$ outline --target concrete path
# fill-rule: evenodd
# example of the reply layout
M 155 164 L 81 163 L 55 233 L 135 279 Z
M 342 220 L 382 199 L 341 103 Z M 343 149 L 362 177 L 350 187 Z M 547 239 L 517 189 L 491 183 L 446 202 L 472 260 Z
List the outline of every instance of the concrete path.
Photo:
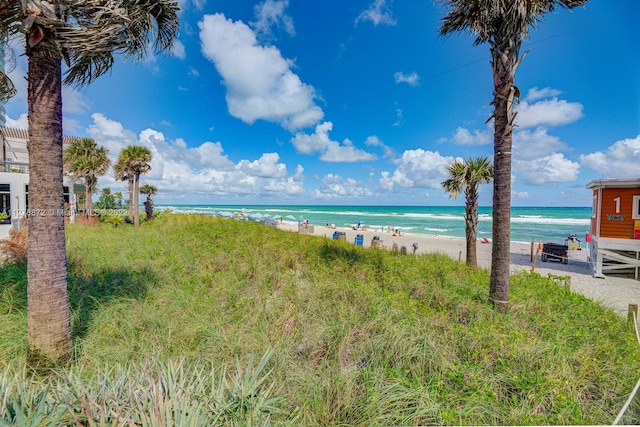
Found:
M 622 316 L 627 317 L 629 304 L 636 304 L 640 306 L 640 281 L 627 275 L 607 275 L 603 278 L 594 278 L 591 264 L 588 259 L 588 250 L 570 250 L 568 264 L 562 264 L 554 259 L 542 263 L 538 257 L 534 271 L 544 276 L 550 275 L 569 276 L 571 280 L 570 287 L 573 291 L 581 294 L 613 310 Z M 523 252 L 522 247 L 512 248 L 511 261 L 511 271 L 526 270 L 531 271 L 532 265 L 530 253 L 530 248 Z
M 13 227 L 9 224 L 0 224 L 0 240 L 2 240 L 7 239 L 9 235 L 9 230 Z

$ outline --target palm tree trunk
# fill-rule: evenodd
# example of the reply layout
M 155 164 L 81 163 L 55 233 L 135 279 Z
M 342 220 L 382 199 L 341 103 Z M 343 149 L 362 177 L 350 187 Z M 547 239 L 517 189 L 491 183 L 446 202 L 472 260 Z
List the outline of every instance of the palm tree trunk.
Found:
M 139 174 L 135 174 L 134 183 L 135 186 L 134 191 L 134 224 L 136 228 L 139 227 Z
M 154 203 L 152 199 L 150 194 L 148 194 L 147 197 L 146 201 L 144 202 L 146 217 L 147 217 L 147 221 L 151 222 L 153 219 L 153 209 L 154 211 L 153 203 Z
M 510 230 L 512 139 L 513 125 L 516 114 L 513 110 L 513 103 L 516 92 L 514 82 L 516 70 L 519 64 L 518 55 L 520 43 L 515 43 L 511 40 L 495 40 L 491 42 L 492 66 L 494 81 L 494 158 L 493 223 L 492 231 L 493 235 L 492 260 L 489 297 L 498 311 L 504 312 L 508 311 L 510 254 Z
M 63 202 L 63 173 L 61 73 L 61 59 L 58 48 L 47 34 L 39 44 L 27 50 L 28 62 L 28 109 L 29 139 L 28 147 L 30 171 L 29 194 L 28 267 L 28 363 L 32 366 L 40 366 L 49 362 L 65 360 L 71 357 L 72 346 L 68 297 Z
M 467 250 L 466 264 L 475 270 L 478 266 L 477 257 L 477 229 L 478 217 L 477 213 L 478 195 L 472 192 L 468 192 L 466 196 L 465 230 L 466 240 L 466 252 Z
M 129 202 L 129 217 L 133 222 L 134 218 L 133 205 L 134 205 L 133 194 L 134 185 L 133 183 L 134 177 L 130 176 L 128 179 Z
M 89 182 L 90 177 L 85 177 L 85 189 L 86 193 L 85 198 L 85 206 L 88 218 L 89 217 L 91 217 L 93 213 L 92 206 L 92 196 L 93 190 L 90 180 Z

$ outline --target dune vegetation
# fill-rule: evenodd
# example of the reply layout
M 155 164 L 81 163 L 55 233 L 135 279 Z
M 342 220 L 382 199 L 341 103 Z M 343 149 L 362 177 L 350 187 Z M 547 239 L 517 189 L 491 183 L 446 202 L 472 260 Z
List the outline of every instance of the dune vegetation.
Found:
M 621 410 L 640 375 L 640 350 L 632 324 L 609 310 L 547 278 L 525 272 L 511 277 L 509 313 L 500 315 L 487 302 L 489 271 L 472 269 L 441 254 L 413 256 L 279 230 L 256 222 L 164 213 L 137 229 L 131 225 L 67 226 L 68 275 L 74 344 L 74 362 L 48 375 L 33 375 L 24 367 L 26 351 L 26 263 L 0 267 L 0 424 L 41 425 L 283 425 L 340 426 L 464 424 L 482 425 L 611 424 Z M 631 407 L 622 422 L 638 423 L 637 408 Z

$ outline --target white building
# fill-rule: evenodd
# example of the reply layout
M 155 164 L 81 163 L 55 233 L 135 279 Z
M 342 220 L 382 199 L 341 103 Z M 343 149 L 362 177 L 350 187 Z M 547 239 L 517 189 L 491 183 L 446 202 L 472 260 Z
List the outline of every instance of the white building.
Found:
M 27 148 L 28 138 L 28 131 L 23 129 L 0 127 L 0 211 L 9 215 L 9 219 L 2 222 L 0 224 L 13 224 L 13 228 L 20 228 L 22 219 L 27 211 L 28 203 L 29 167 Z M 64 204 L 72 214 L 82 207 L 77 205 L 77 200 L 84 199 L 85 188 L 83 179 L 75 179 L 65 174 L 63 181 Z M 79 137 L 63 136 L 63 145 L 67 145 Z

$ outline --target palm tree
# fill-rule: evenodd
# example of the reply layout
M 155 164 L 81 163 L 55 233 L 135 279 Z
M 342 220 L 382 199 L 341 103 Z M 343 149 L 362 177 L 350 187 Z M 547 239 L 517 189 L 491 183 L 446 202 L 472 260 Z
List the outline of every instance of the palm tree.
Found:
M 127 181 L 127 185 L 128 189 L 129 197 L 127 204 L 128 204 L 128 215 L 130 220 L 133 221 L 134 214 L 133 213 L 133 192 L 134 184 L 133 186 L 134 177 L 133 173 L 127 169 L 127 165 L 125 164 L 125 160 L 121 152 L 115 165 L 114 164 L 115 179 L 121 181 Z
M 72 174 L 73 178 L 84 178 L 85 182 L 86 204 L 85 205 L 88 217 L 92 215 L 92 196 L 96 191 L 97 177 L 104 175 L 107 171 L 111 163 L 108 157 L 108 150 L 104 147 L 98 147 L 96 143 L 93 139 L 81 138 L 73 141 L 63 152 L 63 161 L 65 169 Z
M 451 198 L 456 199 L 459 193 L 464 192 L 466 201 L 465 208 L 466 261 L 467 265 L 471 266 L 473 269 L 477 269 L 477 251 L 476 244 L 478 220 L 478 189 L 479 185 L 489 183 L 493 175 L 493 169 L 487 157 L 479 157 L 475 158 L 470 158 L 465 161 L 456 160 L 448 166 L 448 170 L 449 178 L 441 183 L 446 192 L 450 193 Z
M 520 93 L 515 84 L 515 73 L 525 55 L 519 55 L 523 40 L 528 37 L 529 29 L 535 27 L 545 14 L 560 6 L 571 8 L 585 4 L 587 0 L 441 0 L 449 10 L 439 30 L 440 35 L 448 35 L 462 30 L 476 35 L 475 44 L 489 43 L 494 87 L 492 104 L 494 108 L 492 116 L 494 123 L 494 165 L 495 173 L 493 189 L 493 244 L 489 298 L 497 310 L 505 312 L 508 308 L 510 249 L 511 160 L 512 136 L 516 114 L 513 109 L 514 100 L 519 100 Z
M 152 221 L 154 208 L 153 205 L 153 200 L 150 196 L 157 194 L 157 187 L 147 184 L 140 188 L 140 193 L 148 195 L 146 201 L 144 202 L 146 215 L 147 217 L 147 221 Z
M 152 159 L 152 153 L 147 147 L 131 145 L 121 151 L 116 166 L 116 179 L 125 180 L 129 181 L 130 197 L 130 212 L 133 216 L 133 220 L 136 227 L 139 227 L 139 208 L 138 195 L 140 191 L 139 184 L 139 175 L 148 173 L 151 169 L 150 163 Z
M 112 209 L 116 208 L 115 196 L 111 192 L 111 188 L 103 188 L 101 191 L 100 196 L 96 204 L 99 209 Z
M 64 58 L 67 68 L 64 84 L 83 86 L 110 70 L 114 62 L 114 55 L 120 53 L 126 58 L 141 59 L 146 55 L 152 36 L 155 36 L 154 51 L 159 52 L 170 49 L 179 29 L 177 2 L 170 0 L 3 0 L 0 4 L 0 40 L 17 42 L 4 46 L 24 45 L 28 60 L 27 87 L 30 173 L 29 198 L 30 210 L 39 214 L 29 216 L 28 281 L 28 362 L 33 366 L 48 361 L 60 361 L 70 358 L 72 347 L 67 287 L 66 257 L 63 210 L 62 86 L 63 80 L 61 63 Z M 0 69 L 0 98 L 5 98 L 16 92 L 4 71 Z
M 116 205 L 115 207 L 119 209 L 121 209 L 123 206 L 123 197 L 122 192 L 118 191 L 119 192 L 115 192 L 114 194 Z

